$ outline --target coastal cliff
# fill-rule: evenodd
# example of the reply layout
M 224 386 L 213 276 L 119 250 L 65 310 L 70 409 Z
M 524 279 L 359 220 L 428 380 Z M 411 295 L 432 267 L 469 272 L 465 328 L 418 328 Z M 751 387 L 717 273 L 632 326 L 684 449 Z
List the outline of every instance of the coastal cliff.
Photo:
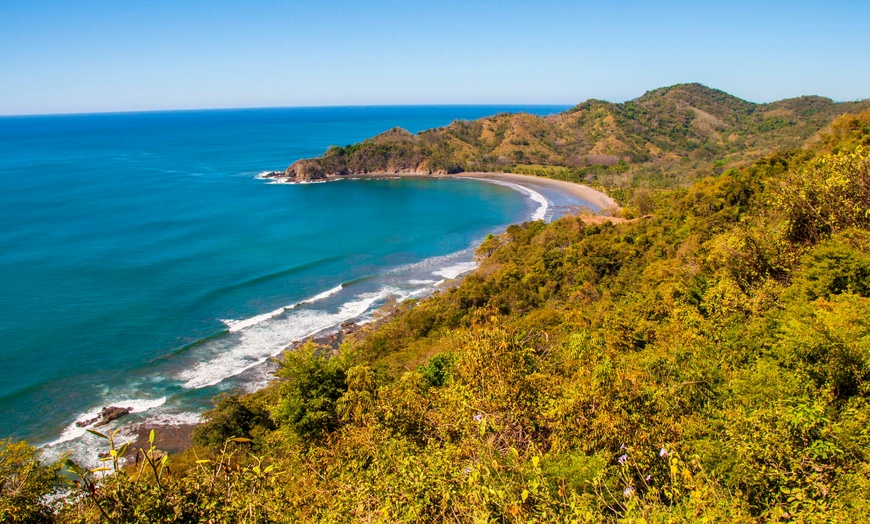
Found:
M 297 160 L 284 171 L 270 174 L 273 178 L 284 178 L 301 182 L 325 179 L 352 174 L 384 173 L 389 174 L 411 174 L 426 175 L 456 173 L 460 171 L 459 166 L 444 166 L 431 155 L 426 146 L 426 138 L 411 133 L 401 128 L 394 128 L 361 143 L 344 147 L 331 147 L 322 157 Z

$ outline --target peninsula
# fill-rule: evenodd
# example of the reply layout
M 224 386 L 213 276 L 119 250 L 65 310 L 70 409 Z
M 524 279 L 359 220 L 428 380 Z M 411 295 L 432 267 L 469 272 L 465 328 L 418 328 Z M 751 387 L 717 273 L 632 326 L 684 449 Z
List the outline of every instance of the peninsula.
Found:
M 756 104 L 699 84 L 682 84 L 650 91 L 637 99 L 622 103 L 589 100 L 559 114 L 544 117 L 527 114 L 501 114 L 473 121 L 457 121 L 447 126 L 413 134 L 398 127 L 353 145 L 331 147 L 320 157 L 295 161 L 285 171 L 272 173 L 267 176 L 298 182 L 322 180 L 372 173 L 402 175 L 441 175 L 468 172 L 505 172 L 549 177 L 611 188 L 634 186 L 669 187 L 687 184 L 699 177 L 746 165 L 777 150 L 799 147 L 811 140 L 837 116 L 848 112 L 857 113 L 870 106 L 870 101 L 838 103 L 823 97 L 807 96 L 765 104 Z

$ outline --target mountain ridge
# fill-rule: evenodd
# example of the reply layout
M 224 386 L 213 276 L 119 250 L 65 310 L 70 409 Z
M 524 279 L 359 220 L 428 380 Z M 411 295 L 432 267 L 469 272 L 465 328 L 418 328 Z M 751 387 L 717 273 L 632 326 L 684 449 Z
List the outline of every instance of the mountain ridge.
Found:
M 827 127 L 838 115 L 870 108 L 870 101 L 838 102 L 819 96 L 802 96 L 759 105 L 699 83 L 687 83 L 653 89 L 632 100 L 620 103 L 590 99 L 556 115 L 538 116 L 525 113 L 502 113 L 472 121 L 458 120 L 446 126 L 413 134 L 398 127 L 352 145 L 330 147 L 321 157 L 298 160 L 273 176 L 299 181 L 315 180 L 354 174 L 377 173 L 445 174 L 466 171 L 498 171 L 543 175 L 607 187 L 671 187 L 684 184 L 714 170 L 746 164 L 779 149 L 801 147 Z

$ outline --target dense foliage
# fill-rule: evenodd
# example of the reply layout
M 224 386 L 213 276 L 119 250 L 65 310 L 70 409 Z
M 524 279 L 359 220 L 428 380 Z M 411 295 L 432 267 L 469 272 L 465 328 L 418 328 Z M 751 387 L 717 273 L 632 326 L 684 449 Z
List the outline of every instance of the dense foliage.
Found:
M 0 442 L 0 522 L 9 523 L 44 523 L 53 522 L 53 508 L 48 497 L 55 494 L 60 487 L 60 480 L 58 476 L 59 465 L 46 465 L 39 460 L 36 450 L 22 442 L 15 443 L 5 440 Z
M 4 475 L 0 521 L 15 507 L 61 522 L 352 522 L 356 521 L 413 522 L 617 522 L 862 522 L 870 517 L 870 110 L 841 118 L 813 148 L 777 152 L 747 167 L 705 177 L 689 188 L 645 193 L 646 217 L 617 223 L 593 221 L 579 215 L 509 227 L 505 235 L 489 237 L 479 248 L 480 268 L 456 287 L 419 302 L 395 305 L 390 317 L 346 340 L 338 357 L 310 345 L 284 357 L 277 383 L 258 394 L 223 398 L 198 431 L 201 447 L 164 459 L 153 449 L 140 452 L 140 463 L 102 480 L 70 464 L 80 486 L 57 514 L 43 512 L 42 496 L 54 490 L 52 467 L 40 465 L 29 448 L 4 443 L 0 454 Z M 41 472 L 24 490 L 23 468 Z

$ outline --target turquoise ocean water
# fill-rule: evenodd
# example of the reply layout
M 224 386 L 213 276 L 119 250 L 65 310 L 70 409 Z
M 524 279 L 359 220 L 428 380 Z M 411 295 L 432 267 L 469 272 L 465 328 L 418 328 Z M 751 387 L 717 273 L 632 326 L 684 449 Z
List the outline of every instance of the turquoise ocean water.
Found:
M 472 180 L 384 180 L 295 185 L 271 184 L 256 177 L 262 171 L 281 170 L 297 158 L 319 155 L 327 146 L 348 144 L 397 126 L 415 131 L 504 111 L 555 112 L 563 107 L 438 106 L 432 107 L 318 108 L 194 111 L 0 118 L 0 437 L 25 438 L 54 452 L 84 453 L 89 438 L 73 424 L 109 404 L 134 408 L 134 415 L 120 421 L 168 424 L 194 421 L 219 391 L 259 387 L 268 380 L 269 359 L 295 340 L 330 330 L 347 320 L 363 320 L 387 299 L 423 296 L 444 280 L 472 268 L 473 248 L 487 234 L 533 217 L 550 217 L 575 204 L 558 195 Z

